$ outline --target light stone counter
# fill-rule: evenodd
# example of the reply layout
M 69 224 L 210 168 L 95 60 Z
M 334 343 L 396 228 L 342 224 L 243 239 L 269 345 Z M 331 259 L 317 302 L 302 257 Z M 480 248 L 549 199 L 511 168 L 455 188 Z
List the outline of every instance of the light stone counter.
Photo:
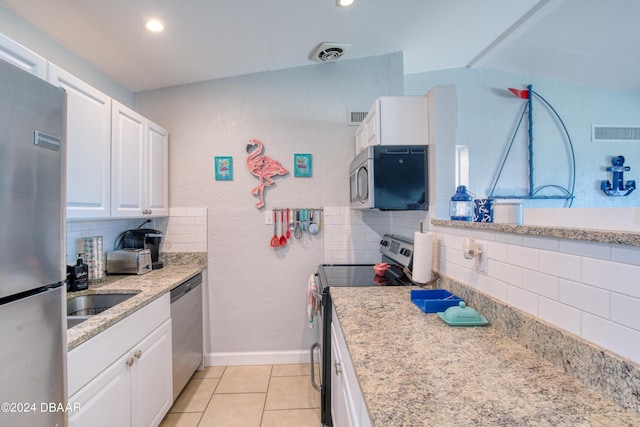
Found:
M 448 426 L 452 425 L 487 426 L 640 426 L 640 418 L 637 413 L 628 412 L 605 397 L 536 355 L 532 351 L 503 335 L 492 325 L 481 327 L 450 327 L 434 314 L 425 314 L 410 301 L 410 287 L 376 287 L 360 288 L 338 287 L 330 290 L 372 424 L 379 427 L 402 426 Z
M 548 237 L 564 239 L 575 240 L 631 246 L 640 246 L 640 233 L 623 231 L 617 231 L 597 230 L 578 228 L 553 227 L 549 226 L 529 225 L 502 224 L 469 222 L 431 219 L 431 224 L 435 226 L 439 226 L 487 231 L 508 233 L 541 237 Z
M 132 293 L 136 295 L 117 305 L 67 330 L 67 349 L 71 350 L 121 320 L 158 298 L 183 282 L 194 276 L 206 268 L 207 257 L 205 253 L 183 253 L 179 254 L 164 254 L 165 264 L 164 268 L 153 271 L 143 275 L 109 275 L 103 283 L 89 286 L 89 290 L 67 293 L 67 299 L 81 295 L 101 293 Z

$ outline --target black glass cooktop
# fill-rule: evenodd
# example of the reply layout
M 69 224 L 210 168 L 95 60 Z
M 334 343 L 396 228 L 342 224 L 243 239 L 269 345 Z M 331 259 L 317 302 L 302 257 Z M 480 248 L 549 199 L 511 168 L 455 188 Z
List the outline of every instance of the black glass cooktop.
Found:
M 320 278 L 321 285 L 324 287 L 331 286 L 354 287 L 375 286 L 404 286 L 412 284 L 402 271 L 402 267 L 397 265 L 393 265 L 389 268 L 384 276 L 377 276 L 373 269 L 373 264 L 324 264 L 319 267 L 318 271 Z

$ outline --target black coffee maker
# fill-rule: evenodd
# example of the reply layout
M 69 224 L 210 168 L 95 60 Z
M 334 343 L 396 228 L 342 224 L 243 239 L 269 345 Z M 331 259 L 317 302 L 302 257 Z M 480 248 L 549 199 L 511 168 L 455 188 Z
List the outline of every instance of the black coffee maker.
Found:
M 129 248 L 144 249 L 149 249 L 151 253 L 152 265 L 153 270 L 158 269 L 163 267 L 163 262 L 159 260 L 160 245 L 164 236 L 162 232 L 158 230 L 145 228 L 139 228 L 137 229 L 127 230 L 120 234 L 116 240 L 117 249 Z

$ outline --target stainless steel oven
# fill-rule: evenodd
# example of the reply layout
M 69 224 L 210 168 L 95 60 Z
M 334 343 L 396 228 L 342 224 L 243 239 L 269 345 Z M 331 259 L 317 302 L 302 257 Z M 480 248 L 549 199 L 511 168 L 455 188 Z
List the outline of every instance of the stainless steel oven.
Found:
M 403 210 L 426 210 L 428 206 L 428 146 L 424 145 L 420 146 L 396 145 L 392 146 L 369 146 L 354 158 L 350 166 L 350 207 L 357 209 Z
M 319 266 L 315 277 L 317 292 L 313 294 L 318 301 L 319 309 L 317 318 L 318 340 L 311 348 L 311 380 L 314 387 L 320 391 L 321 401 L 321 420 L 323 425 L 332 427 L 331 410 L 331 318 L 332 309 L 331 287 L 401 286 L 414 285 L 404 271 L 405 267 L 411 271 L 413 255 L 413 242 L 407 238 L 391 235 L 385 235 L 380 243 L 381 262 L 388 262 L 390 266 L 384 276 L 377 276 L 373 269 L 374 264 L 323 264 Z M 319 367 L 319 371 L 316 375 L 315 369 L 316 363 Z

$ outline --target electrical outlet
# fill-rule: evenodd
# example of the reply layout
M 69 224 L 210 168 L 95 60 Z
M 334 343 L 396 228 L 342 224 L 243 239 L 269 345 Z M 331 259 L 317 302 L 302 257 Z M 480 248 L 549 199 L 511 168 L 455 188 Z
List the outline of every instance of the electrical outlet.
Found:
M 483 273 L 487 273 L 488 269 L 488 242 L 477 241 L 476 244 L 476 249 L 479 253 L 475 256 L 475 264 L 476 270 Z
M 273 211 L 271 211 L 267 210 L 266 212 L 265 210 L 265 225 L 273 225 Z

